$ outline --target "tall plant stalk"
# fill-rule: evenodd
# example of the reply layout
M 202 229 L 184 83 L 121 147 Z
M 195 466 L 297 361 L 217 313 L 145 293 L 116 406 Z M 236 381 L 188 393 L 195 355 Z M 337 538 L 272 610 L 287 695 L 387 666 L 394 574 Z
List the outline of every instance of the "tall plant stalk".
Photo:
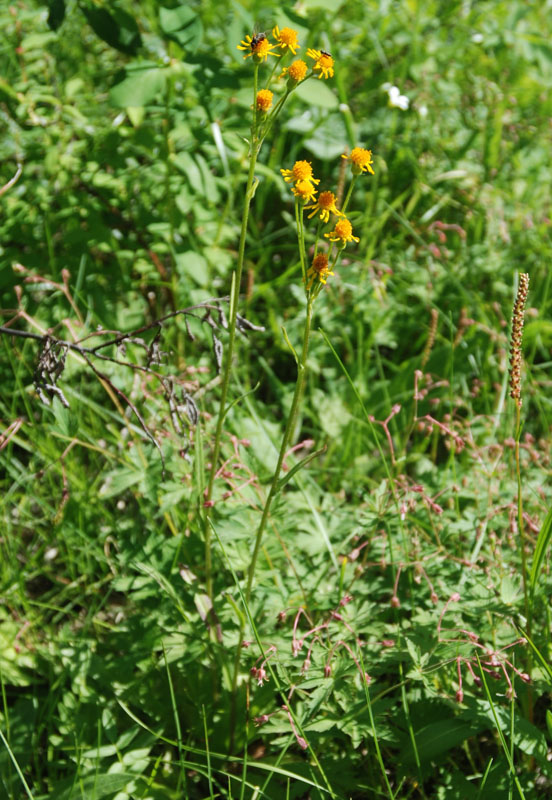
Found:
M 212 561 L 212 543 L 210 517 L 213 489 L 220 451 L 223 425 L 225 417 L 232 364 L 235 348 L 237 318 L 239 302 L 239 295 L 242 277 L 250 206 L 255 189 L 255 170 L 260 149 L 264 137 L 259 135 L 257 122 L 258 118 L 256 102 L 258 82 L 258 64 L 255 64 L 253 86 L 253 120 L 251 128 L 251 136 L 249 158 L 249 165 L 240 233 L 237 265 L 232 277 L 228 329 L 229 333 L 222 373 L 221 392 L 209 475 L 204 497 L 205 514 L 204 523 L 205 571 L 206 591 L 211 600 L 213 596 Z
M 523 516 L 523 506 L 520 455 L 520 440 L 522 427 L 521 416 L 522 401 L 521 396 L 521 381 L 522 341 L 525 305 L 527 299 L 529 284 L 529 275 L 521 272 L 512 315 L 512 322 L 510 356 L 510 396 L 514 400 L 516 411 L 515 437 L 515 460 L 517 484 L 517 497 L 518 527 L 520 540 L 522 567 L 522 580 L 524 595 L 524 607 L 528 632 L 531 636 L 531 612 L 528 585 L 527 558 L 526 553 L 526 540 Z
M 277 463 L 256 535 L 254 547 L 248 571 L 248 576 L 245 597 L 247 603 L 249 603 L 258 556 L 263 536 L 273 501 L 278 491 L 278 485 L 284 459 L 294 432 L 299 410 L 307 369 L 307 360 L 311 327 L 314 298 L 310 296 L 307 300 L 306 316 L 301 353 L 297 361 L 297 376 L 293 398 L 279 452 Z

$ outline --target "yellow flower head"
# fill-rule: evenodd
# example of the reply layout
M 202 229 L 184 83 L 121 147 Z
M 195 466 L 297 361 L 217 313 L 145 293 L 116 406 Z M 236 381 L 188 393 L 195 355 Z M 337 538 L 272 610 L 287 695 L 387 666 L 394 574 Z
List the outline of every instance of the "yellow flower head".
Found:
M 314 258 L 312 263 L 307 272 L 307 280 L 308 278 L 307 290 L 310 290 L 315 279 L 318 278 L 321 284 L 325 284 L 328 276 L 334 274 L 329 267 L 327 254 L 323 253 L 318 253 Z
M 308 180 L 298 180 L 292 188 L 293 194 L 298 197 L 305 202 L 313 201 L 315 198 L 316 191 L 312 183 Z
M 303 160 L 304 161 L 297 161 L 291 170 L 285 169 L 281 169 L 280 171 L 283 176 L 285 181 L 288 182 L 308 181 L 312 184 L 318 184 L 320 181 L 314 178 L 311 163 Z
M 311 48 L 307 50 L 307 55 L 314 60 L 313 70 L 321 73 L 317 77 L 326 79 L 334 76 L 334 61 L 331 55 L 325 51 L 321 50 L 316 50 Z
M 374 171 L 372 167 L 373 160 L 372 159 L 372 152 L 373 151 L 357 147 L 352 150 L 351 155 L 343 154 L 341 158 L 350 159 L 352 163 L 352 173 L 357 175 L 367 171 L 373 175 Z
M 358 237 L 353 236 L 352 232 L 353 228 L 349 220 L 344 217 L 336 222 L 334 230 L 323 235 L 333 242 L 341 242 L 341 247 L 345 247 L 346 243 L 350 241 L 359 241 Z
M 329 191 L 325 191 L 320 193 L 319 197 L 315 204 L 310 206 L 306 206 L 304 210 L 311 209 L 315 209 L 307 216 L 311 218 L 320 211 L 320 219 L 326 223 L 329 221 L 329 215 L 331 213 L 337 216 L 342 216 L 342 212 L 339 211 L 336 206 L 336 198 L 333 192 Z
M 253 56 L 259 61 L 267 60 L 268 55 L 273 55 L 277 56 L 279 54 L 271 52 L 277 46 L 270 43 L 264 33 L 256 34 L 252 37 L 248 35 L 240 43 L 236 49 L 249 51 L 244 55 L 244 59 Z
M 258 110 L 265 112 L 269 110 L 272 104 L 273 97 L 273 93 L 271 91 L 264 89 L 258 91 L 256 99 L 256 106 Z
M 298 32 L 288 27 L 284 27 L 281 31 L 278 26 L 275 26 L 272 32 L 273 36 L 276 40 L 279 47 L 283 50 L 289 49 L 294 56 L 299 47 L 298 38 Z
M 300 59 L 294 61 L 286 68 L 282 71 L 281 76 L 287 75 L 289 79 L 295 83 L 302 81 L 306 76 L 308 68 L 305 62 Z

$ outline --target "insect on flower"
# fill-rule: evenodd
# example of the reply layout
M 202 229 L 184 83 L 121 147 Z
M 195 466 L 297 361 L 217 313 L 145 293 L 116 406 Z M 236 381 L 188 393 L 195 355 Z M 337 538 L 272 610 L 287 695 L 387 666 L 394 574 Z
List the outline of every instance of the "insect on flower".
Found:
M 264 41 L 266 39 L 266 35 L 263 31 L 258 33 L 254 33 L 253 37 L 251 39 L 251 44 L 250 42 L 251 50 L 254 51 L 257 46 L 258 46 L 260 42 Z

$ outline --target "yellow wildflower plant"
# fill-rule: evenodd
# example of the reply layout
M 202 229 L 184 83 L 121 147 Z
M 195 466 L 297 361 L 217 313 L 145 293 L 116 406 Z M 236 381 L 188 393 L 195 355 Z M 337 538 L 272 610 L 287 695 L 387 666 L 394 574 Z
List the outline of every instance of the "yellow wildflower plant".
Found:
M 307 56 L 314 60 L 313 71 L 321 73 L 316 77 L 327 79 L 334 76 L 334 60 L 328 52 L 311 48 L 307 50 Z
M 273 94 L 270 90 L 262 89 L 258 91 L 256 98 L 256 109 L 266 113 L 270 108 L 272 106 Z
M 236 49 L 248 51 L 243 57 L 245 59 L 253 55 L 259 61 L 267 61 L 268 55 L 280 56 L 279 54 L 272 51 L 276 48 L 275 44 L 270 43 L 265 34 L 255 34 L 252 38 L 249 34 L 240 43 Z
M 307 272 L 307 292 L 311 289 L 314 281 L 318 278 L 319 282 L 326 285 L 328 275 L 335 275 L 329 268 L 328 258 L 325 253 L 318 253 L 314 258 Z
M 285 27 L 280 30 L 278 26 L 273 27 L 272 35 L 280 48 L 285 51 L 287 48 L 295 56 L 299 47 L 297 31 L 288 27 Z
M 329 220 L 330 213 L 331 213 L 337 216 L 342 216 L 342 212 L 337 209 L 336 202 L 336 198 L 333 192 L 329 191 L 320 192 L 319 198 L 314 205 L 305 206 L 305 210 L 314 209 L 308 216 L 309 219 L 316 215 L 320 211 L 320 219 L 326 224 Z
M 359 238 L 354 236 L 352 232 L 353 230 L 352 226 L 349 220 L 345 217 L 337 221 L 333 231 L 323 234 L 332 242 L 341 242 L 341 247 L 345 247 L 346 243 L 352 241 L 359 242 Z
M 364 172 L 368 172 L 374 176 L 374 171 L 372 167 L 373 162 L 372 155 L 372 151 L 362 148 L 357 147 L 352 150 L 351 155 L 343 154 L 342 158 L 346 159 L 351 161 L 353 174 L 359 175 Z
M 308 181 L 312 184 L 318 184 L 321 180 L 313 178 L 313 172 L 311 163 L 304 160 L 296 162 L 291 170 L 287 169 L 281 169 L 280 171 L 286 182 Z

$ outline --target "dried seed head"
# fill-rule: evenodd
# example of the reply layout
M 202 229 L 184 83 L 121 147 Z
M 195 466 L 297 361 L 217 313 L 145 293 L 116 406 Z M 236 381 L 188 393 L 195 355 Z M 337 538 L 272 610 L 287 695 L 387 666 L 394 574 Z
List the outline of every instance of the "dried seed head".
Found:
M 510 352 L 510 374 L 509 379 L 510 391 L 510 395 L 520 407 L 521 405 L 521 363 L 522 357 L 521 352 L 525 305 L 527 299 L 529 284 L 529 275 L 526 273 L 521 273 L 519 277 L 519 282 L 517 294 L 512 313 L 512 326 Z

